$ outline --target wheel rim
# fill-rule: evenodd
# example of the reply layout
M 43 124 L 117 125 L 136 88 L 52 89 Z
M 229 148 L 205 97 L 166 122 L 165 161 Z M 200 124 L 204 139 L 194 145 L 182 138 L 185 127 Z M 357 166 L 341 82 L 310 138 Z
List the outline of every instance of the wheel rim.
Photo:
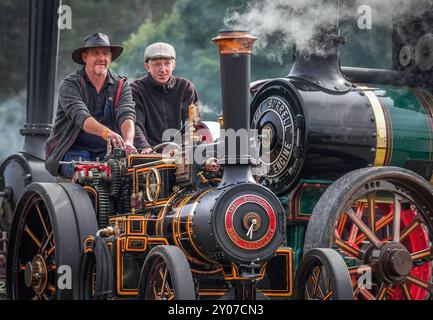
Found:
M 153 300 L 174 300 L 175 296 L 175 292 L 172 283 L 171 275 L 167 264 L 162 257 L 155 258 L 155 260 L 151 268 L 148 285 L 146 291 L 146 299 Z
M 364 188 L 353 195 L 351 202 L 346 205 L 338 220 L 332 245 L 343 255 L 348 266 L 351 275 L 355 299 L 379 300 L 386 299 L 394 300 L 398 299 L 419 300 L 431 297 L 433 285 L 432 280 L 432 242 L 433 236 L 430 221 L 431 217 L 426 214 L 427 204 L 419 201 L 422 197 L 415 187 L 407 191 L 396 183 L 385 180 L 375 180 L 371 189 Z M 371 271 L 373 286 L 363 286 L 365 279 L 363 270 Z
M 14 264 L 15 268 L 14 279 L 16 299 L 47 300 L 55 298 L 56 286 L 56 249 L 52 227 L 47 208 L 43 200 L 39 195 L 36 194 L 29 197 L 22 212 L 22 216 L 16 239 L 19 244 L 14 255 L 15 259 Z

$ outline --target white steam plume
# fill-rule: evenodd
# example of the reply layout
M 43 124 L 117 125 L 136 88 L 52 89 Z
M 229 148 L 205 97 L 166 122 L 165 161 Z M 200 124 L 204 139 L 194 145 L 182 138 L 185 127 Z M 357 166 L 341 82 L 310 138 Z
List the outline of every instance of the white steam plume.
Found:
M 230 29 L 247 30 L 258 39 L 254 49 L 261 53 L 265 53 L 268 58 L 281 62 L 282 54 L 286 53 L 295 44 L 300 48 L 306 49 L 309 42 L 321 27 L 328 25 L 336 26 L 339 20 L 358 19 L 361 15 L 357 9 L 362 6 L 370 6 L 373 28 L 384 26 L 391 27 L 392 19 L 398 19 L 409 12 L 413 14 L 415 10 L 424 9 L 426 5 L 431 5 L 432 1 L 422 0 L 339 0 L 252 0 L 247 5 L 245 9 L 241 12 L 234 9 L 228 9 L 224 22 Z M 278 42 L 278 49 L 267 46 L 271 43 Z

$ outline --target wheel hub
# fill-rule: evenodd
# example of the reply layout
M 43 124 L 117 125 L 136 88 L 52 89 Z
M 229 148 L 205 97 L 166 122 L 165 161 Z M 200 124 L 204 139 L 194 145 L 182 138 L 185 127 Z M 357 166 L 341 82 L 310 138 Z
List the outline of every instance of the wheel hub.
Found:
M 254 230 L 252 231 L 256 231 L 260 228 L 261 224 L 261 220 L 260 215 L 254 212 L 250 212 L 245 215 L 243 219 L 243 225 L 245 229 L 245 230 L 249 230 L 251 228 Z
M 47 282 L 47 268 L 44 260 L 41 255 L 37 255 L 32 262 L 27 262 L 25 268 L 25 272 L 24 276 L 25 280 L 26 287 L 32 288 L 38 294 L 42 293 L 45 289 Z
M 272 124 L 270 123 L 266 123 L 262 129 L 262 132 L 266 132 L 268 136 L 267 139 L 263 140 L 263 146 L 267 148 L 272 151 L 275 147 L 276 141 L 276 137 L 275 130 Z
M 379 277 L 385 281 L 390 284 L 398 284 L 404 282 L 406 278 L 410 273 L 412 269 L 413 265 L 412 257 L 407 249 L 400 243 L 391 242 L 386 244 L 381 250 L 377 250 L 373 255 L 373 259 L 377 261 L 376 273 Z

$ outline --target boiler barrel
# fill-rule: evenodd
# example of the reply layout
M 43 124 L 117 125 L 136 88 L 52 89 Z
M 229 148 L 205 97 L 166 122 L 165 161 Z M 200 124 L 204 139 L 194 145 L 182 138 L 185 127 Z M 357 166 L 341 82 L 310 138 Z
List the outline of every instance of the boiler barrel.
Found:
M 301 179 L 335 180 L 344 174 L 356 169 L 371 166 L 395 166 L 408 168 L 430 180 L 433 167 L 433 133 L 432 128 L 433 96 L 425 90 L 405 87 L 356 85 L 348 93 L 330 94 L 303 82 L 284 79 L 275 79 L 264 85 L 256 95 L 252 103 L 252 127 L 261 129 L 265 127 L 271 130 L 271 156 L 268 172 L 260 177 L 262 183 L 278 193 L 289 191 Z

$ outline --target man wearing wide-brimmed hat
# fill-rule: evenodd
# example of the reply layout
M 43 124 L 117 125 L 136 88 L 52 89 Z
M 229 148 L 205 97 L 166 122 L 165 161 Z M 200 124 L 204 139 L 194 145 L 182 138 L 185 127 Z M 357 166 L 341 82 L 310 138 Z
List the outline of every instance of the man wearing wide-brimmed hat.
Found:
M 150 45 L 145 49 L 144 56 L 144 65 L 147 75 L 132 82 L 131 87 L 137 115 L 135 145 L 139 148 L 143 148 L 143 152 L 150 152 L 150 147 L 161 143 L 164 131 L 168 129 L 174 129 L 179 130 L 186 119 L 186 111 L 189 104 L 198 102 L 198 97 L 192 81 L 172 75 L 176 65 L 176 55 L 174 47 L 168 43 L 158 42 Z
M 98 159 L 102 160 L 107 152 L 107 142 L 113 146 L 125 148 L 129 152 L 136 152 L 133 143 L 135 132 L 135 110 L 130 87 L 127 81 L 108 68 L 111 62 L 121 55 L 123 50 L 122 46 L 110 45 L 109 37 L 101 33 L 94 33 L 84 38 L 84 45 L 73 52 L 72 57 L 73 61 L 84 66 L 64 79 L 59 86 L 59 99 L 56 117 L 51 134 L 46 145 L 46 168 L 51 174 L 71 178 L 74 174 L 70 165 L 59 165 L 59 161 L 68 161 L 80 159 L 94 161 Z

